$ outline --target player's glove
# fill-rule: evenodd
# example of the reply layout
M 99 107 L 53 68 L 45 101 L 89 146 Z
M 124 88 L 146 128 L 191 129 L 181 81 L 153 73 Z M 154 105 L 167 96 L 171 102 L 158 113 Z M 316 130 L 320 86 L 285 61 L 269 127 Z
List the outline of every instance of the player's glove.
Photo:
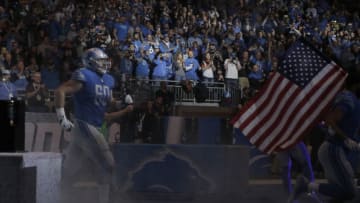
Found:
M 127 105 L 131 104 L 135 103 L 134 102 L 130 94 L 127 94 L 125 97 L 125 102 Z
M 58 120 L 62 128 L 67 131 L 71 131 L 71 130 L 74 126 L 72 122 L 67 119 L 66 116 L 64 109 L 65 108 L 57 108 L 56 111 Z
M 355 141 L 349 138 L 346 138 L 344 141 L 345 148 L 346 146 L 348 149 L 353 151 L 360 150 L 360 146 L 359 143 L 358 143 Z

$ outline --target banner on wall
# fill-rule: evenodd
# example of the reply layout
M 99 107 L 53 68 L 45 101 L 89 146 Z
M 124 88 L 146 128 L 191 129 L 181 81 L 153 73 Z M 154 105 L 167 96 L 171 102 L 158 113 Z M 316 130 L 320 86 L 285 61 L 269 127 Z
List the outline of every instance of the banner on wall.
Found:
M 231 196 L 240 198 L 242 194 L 237 188 L 246 188 L 248 183 L 249 173 L 247 165 L 249 158 L 248 148 L 243 146 L 221 145 L 208 144 L 206 145 L 199 145 L 177 144 L 180 138 L 170 138 L 167 140 L 176 144 L 117 144 L 113 145 L 113 151 L 116 162 L 122 164 L 117 164 L 115 170 L 117 179 L 117 183 L 121 191 L 130 195 L 134 195 L 134 198 L 180 200 L 198 198 L 205 196 L 212 196 L 221 198 Z M 56 115 L 52 113 L 27 113 L 26 118 L 26 149 L 29 151 L 46 151 L 61 152 L 71 139 L 71 134 L 61 129 L 57 121 Z M 119 136 L 120 132 L 120 128 L 116 123 L 109 128 L 109 137 Z M 168 126 L 180 126 L 184 124 L 181 118 L 173 118 L 169 120 Z M 209 133 L 201 126 L 199 132 Z M 172 130 L 168 130 L 167 133 L 171 134 Z M 178 133 L 179 136 L 183 133 Z
M 222 130 L 220 128 L 220 118 L 213 118 L 209 117 L 205 118 L 186 118 L 174 116 L 161 118 L 162 126 L 157 132 L 159 132 L 164 144 L 220 144 L 220 138 Z M 71 138 L 71 133 L 63 130 L 62 129 L 57 121 L 56 113 L 40 113 L 26 112 L 25 119 L 25 151 L 42 151 L 61 152 L 70 140 Z M 110 144 L 115 143 L 115 140 L 119 140 L 121 132 L 120 125 L 117 123 L 112 123 L 107 130 L 108 135 L 107 138 Z
M 62 130 L 57 121 L 56 113 L 34 113 L 26 112 L 25 131 L 25 150 L 35 152 L 61 152 L 67 145 L 71 139 L 71 133 Z M 203 145 L 217 146 L 221 145 L 219 141 L 220 134 L 224 132 L 216 118 L 203 118 L 199 119 L 176 117 L 168 117 L 166 124 L 163 130 L 166 144 L 185 144 L 184 146 L 195 144 L 201 144 L 195 147 Z M 261 153 L 253 148 L 251 148 L 248 166 L 251 170 L 250 177 L 269 177 L 271 174 L 271 159 L 268 155 Z M 115 143 L 115 140 L 120 138 L 121 131 L 119 123 L 114 123 L 109 126 L 108 131 L 109 134 L 108 139 L 109 143 Z M 250 146 L 248 142 L 240 142 L 241 138 L 244 139 L 244 136 L 235 130 L 233 133 L 237 141 L 231 144 Z M 130 143 L 128 149 L 129 151 L 134 145 Z
M 25 119 L 25 151 L 40 152 L 61 152 L 67 145 L 71 139 L 71 132 L 63 131 L 59 124 L 55 113 L 40 113 L 26 112 Z M 109 135 L 107 140 L 111 143 L 115 143 L 115 137 L 118 137 L 120 134 L 120 127 L 118 123 L 114 123 L 109 126 L 108 131 Z

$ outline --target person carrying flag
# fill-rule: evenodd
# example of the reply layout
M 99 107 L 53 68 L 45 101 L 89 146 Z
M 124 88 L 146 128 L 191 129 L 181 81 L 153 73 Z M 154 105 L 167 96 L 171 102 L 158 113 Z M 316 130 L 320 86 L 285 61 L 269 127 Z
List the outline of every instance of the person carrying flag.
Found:
M 319 149 L 318 154 L 320 162 L 324 169 L 325 175 L 328 180 L 328 183 L 317 183 L 309 180 L 303 176 L 298 176 L 294 190 L 289 201 L 290 202 L 298 197 L 302 194 L 308 192 L 315 191 L 321 194 L 332 198 L 331 202 L 342 202 L 348 200 L 352 200 L 356 194 L 356 186 L 353 165 L 354 165 L 353 161 L 350 157 L 355 153 L 360 153 L 360 146 L 358 142 L 359 138 L 360 118 L 360 102 L 355 93 L 360 88 L 359 76 L 359 72 L 353 72 L 348 75 L 344 88 L 336 97 L 330 109 L 325 115 L 324 121 L 327 128 L 327 136 Z

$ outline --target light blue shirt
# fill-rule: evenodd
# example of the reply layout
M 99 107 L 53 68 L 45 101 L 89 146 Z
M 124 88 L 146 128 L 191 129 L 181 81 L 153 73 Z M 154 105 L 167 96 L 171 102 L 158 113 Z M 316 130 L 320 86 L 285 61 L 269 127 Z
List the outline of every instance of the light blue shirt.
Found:
M 8 81 L 7 82 L 1 81 L 0 82 L 0 100 L 8 100 L 12 97 L 17 97 L 17 93 L 16 86 L 12 83 Z

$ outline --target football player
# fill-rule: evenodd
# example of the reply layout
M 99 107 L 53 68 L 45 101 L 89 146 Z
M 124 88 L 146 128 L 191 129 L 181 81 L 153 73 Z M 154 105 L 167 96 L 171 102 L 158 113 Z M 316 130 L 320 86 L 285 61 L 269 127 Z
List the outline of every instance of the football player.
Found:
M 107 72 L 110 67 L 110 60 L 107 54 L 102 50 L 98 48 L 91 48 L 85 51 L 83 58 L 84 67 L 80 68 L 73 73 L 71 79 L 65 82 L 56 89 L 55 94 L 55 103 L 57 116 L 62 128 L 67 131 L 71 131 L 72 135 L 72 139 L 64 154 L 63 171 L 63 185 L 65 190 L 70 189 L 80 169 L 85 165 L 95 175 L 99 191 L 99 203 L 107 203 L 109 200 L 109 193 L 111 184 L 113 180 L 114 159 L 107 142 L 105 138 L 99 130 L 104 122 L 104 119 L 109 120 L 122 115 L 132 110 L 131 104 L 126 109 L 116 112 L 110 113 L 106 113 L 108 106 L 113 101 L 112 90 L 114 86 L 114 78 Z M 74 125 L 67 117 L 64 110 L 65 98 L 67 94 L 72 94 L 74 110 Z

